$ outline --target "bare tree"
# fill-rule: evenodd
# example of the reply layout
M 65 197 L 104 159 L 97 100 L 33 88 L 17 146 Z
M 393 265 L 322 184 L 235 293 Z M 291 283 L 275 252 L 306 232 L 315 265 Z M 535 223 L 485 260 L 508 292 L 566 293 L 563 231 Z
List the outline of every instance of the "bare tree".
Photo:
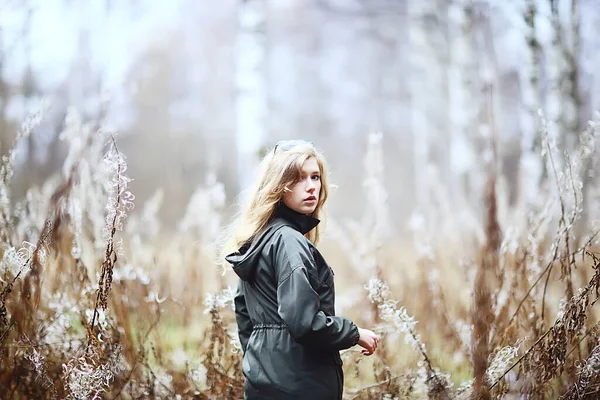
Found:
M 411 118 L 415 160 L 415 190 L 418 207 L 426 209 L 430 202 L 429 194 L 428 171 L 431 167 L 433 159 L 441 160 L 441 166 L 444 171 L 445 178 L 448 164 L 447 149 L 445 127 L 447 123 L 448 113 L 447 102 L 448 88 L 445 84 L 448 64 L 447 42 L 444 33 L 445 28 L 444 19 L 445 10 L 444 2 L 435 0 L 418 2 L 408 2 L 408 37 L 410 49 L 410 75 Z
M 5 59 L 4 38 L 2 26 L 0 24 L 0 152 L 3 152 L 3 147 L 8 138 L 7 136 L 8 126 L 8 121 L 6 121 L 6 110 L 8 99 L 8 84 L 3 80 L 4 61 Z
M 523 151 L 530 151 L 534 149 L 536 133 L 539 128 L 539 123 L 538 110 L 541 105 L 539 82 L 539 73 L 541 54 L 541 46 L 537 37 L 536 19 L 538 13 L 537 0 L 526 0 L 526 5 L 523 16 L 526 23 L 526 27 L 525 38 L 527 46 L 527 56 L 525 66 L 525 73 L 521 74 L 521 85 L 522 89 L 521 94 L 526 112 L 521 113 L 522 127 L 522 147 Z M 539 151 L 539 141 L 537 147 Z
M 520 114 L 521 130 L 521 151 L 518 184 L 519 199 L 522 207 L 538 200 L 538 194 L 533 190 L 538 184 L 544 172 L 544 165 L 540 157 L 541 143 L 539 132 L 540 126 L 540 117 L 537 112 L 542 106 L 540 83 L 540 74 L 542 51 L 542 46 L 538 38 L 537 27 L 538 9 L 537 0 L 526 0 L 523 16 L 526 28 L 525 35 L 527 54 L 524 71 L 520 75 L 521 96 L 524 109 Z
M 236 132 L 238 151 L 238 176 L 242 187 L 247 187 L 252 179 L 251 174 L 260 157 L 260 150 L 266 131 L 267 101 L 266 62 L 267 58 L 266 39 L 266 0 L 247 0 L 240 3 L 237 10 L 238 28 L 236 43 Z
M 469 171 L 472 171 L 475 161 L 475 150 L 473 146 L 473 139 L 476 133 L 478 115 L 477 96 L 477 85 L 478 67 L 474 45 L 475 28 L 473 15 L 475 11 L 472 2 L 467 0 L 453 2 L 449 9 L 448 28 L 450 40 L 448 82 L 449 102 L 449 128 L 447 133 L 450 144 L 450 157 L 452 177 L 450 184 L 457 189 L 456 192 L 458 196 L 466 196 L 465 201 L 472 189 L 469 180 Z
M 570 12 L 567 29 L 564 28 L 560 13 L 559 0 L 549 0 L 551 13 L 551 22 L 553 30 L 552 45 L 550 49 L 551 58 L 549 68 L 552 73 L 551 82 L 553 102 L 548 106 L 552 119 L 556 124 L 558 131 L 559 139 L 564 142 L 568 149 L 573 149 L 577 142 L 577 137 L 581 128 L 581 96 L 579 90 L 579 66 L 580 34 L 579 11 L 576 0 L 571 0 Z

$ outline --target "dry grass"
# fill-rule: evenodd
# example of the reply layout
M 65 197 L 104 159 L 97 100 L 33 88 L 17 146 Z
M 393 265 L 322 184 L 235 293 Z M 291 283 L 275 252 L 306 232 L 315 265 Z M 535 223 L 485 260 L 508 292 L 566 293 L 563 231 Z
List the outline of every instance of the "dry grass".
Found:
M 534 398 L 594 399 L 600 394 L 598 301 L 600 274 L 593 221 L 581 221 L 583 199 L 582 170 L 594 156 L 594 124 L 583 133 L 579 149 L 565 159 L 543 134 L 548 177 L 539 181 L 537 200 L 507 205 L 498 174 L 490 171 L 482 195 L 482 219 L 468 206 L 441 204 L 447 197 L 441 184 L 430 188 L 435 202 L 422 211 L 413 223 L 414 243 L 405 242 L 388 223 L 380 137 L 372 136 L 367 157 L 365 182 L 373 195 L 362 220 L 330 220 L 322 251 L 336 271 L 339 312 L 365 326 L 373 326 L 385 338 L 375 356 L 364 358 L 356 348 L 343 351 L 347 399 L 385 399 Z M 9 193 L 14 152 L 3 157 L 0 178 L 0 266 L 0 392 L 5 399 L 107 398 L 142 399 L 185 398 L 214 399 L 242 397 L 241 355 L 235 329 L 230 288 L 236 279 L 215 267 L 215 236 L 221 223 L 222 185 L 213 181 L 196 192 L 177 232 L 163 231 L 155 215 L 162 202 L 161 192 L 133 212 L 133 197 L 127 190 L 126 162 L 113 137 L 95 130 L 96 123 L 84 123 L 73 111 L 68 117 L 64 137 L 70 148 L 62 174 L 40 188 L 31 188 L 23 202 L 14 202 Z M 39 113 L 25 123 L 17 141 L 31 133 L 39 117 Z M 599 206 L 592 197 L 585 203 L 589 210 Z

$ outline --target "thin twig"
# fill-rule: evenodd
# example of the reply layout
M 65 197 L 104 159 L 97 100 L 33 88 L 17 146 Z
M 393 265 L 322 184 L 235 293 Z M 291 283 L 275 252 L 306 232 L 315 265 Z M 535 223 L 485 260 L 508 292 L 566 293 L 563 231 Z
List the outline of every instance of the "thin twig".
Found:
M 524 359 L 535 347 L 538 344 L 551 332 L 554 326 L 554 325 L 546 331 L 524 354 L 509 368 L 498 378 L 490 388 L 491 391 L 501 380 L 505 376 Z
M 509 368 L 496 380 L 492 386 L 490 386 L 490 390 L 494 388 L 513 368 L 520 364 L 521 361 L 547 336 L 562 319 L 563 318 L 558 318 L 554 323 L 528 350 Z M 583 296 L 588 294 L 589 291 L 594 287 L 593 284 L 600 268 L 600 260 L 596 260 L 595 272 L 594 276 L 586 286 L 581 293 L 579 299 Z M 600 297 L 591 302 L 588 307 L 592 307 L 600 298 Z M 567 311 L 573 307 L 579 304 L 576 302 L 570 305 Z
M 143 345 L 146 341 L 150 333 L 156 326 L 160 320 L 160 312 L 155 322 L 149 327 L 144 336 L 144 339 L 140 345 L 140 350 L 139 350 L 133 365 L 131 368 L 123 385 L 112 399 L 113 400 L 119 397 L 121 393 L 127 385 L 130 380 L 132 375 L 135 368 L 139 363 L 140 359 L 142 358 L 143 352 Z
M 525 301 L 529 296 L 535 287 L 539 282 L 554 262 L 568 256 L 556 257 L 557 250 L 555 250 L 555 256 L 548 264 L 545 268 L 540 274 L 536 280 L 531 286 L 517 307 L 515 311 L 511 317 L 507 325 L 508 327 L 512 323 L 514 319 L 517 315 Z M 589 239 L 583 246 L 573 253 L 573 255 L 583 252 L 584 253 L 586 252 L 585 249 L 590 246 L 592 242 L 599 233 L 600 235 L 600 230 L 597 230 Z
M 385 380 L 371 385 L 365 386 L 355 390 L 353 395 L 352 400 L 357 399 L 361 396 L 362 393 L 371 389 L 373 389 L 386 385 L 388 385 L 397 380 L 406 377 L 406 374 L 403 374 L 399 375 L 393 376 Z

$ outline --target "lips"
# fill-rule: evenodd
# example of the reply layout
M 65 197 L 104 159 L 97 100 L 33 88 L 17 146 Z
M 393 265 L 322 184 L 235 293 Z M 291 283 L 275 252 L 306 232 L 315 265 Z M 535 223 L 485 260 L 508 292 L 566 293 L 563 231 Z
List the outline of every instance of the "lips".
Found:
M 305 199 L 303 200 L 308 202 L 312 201 L 316 201 L 316 197 L 314 196 L 310 196 Z

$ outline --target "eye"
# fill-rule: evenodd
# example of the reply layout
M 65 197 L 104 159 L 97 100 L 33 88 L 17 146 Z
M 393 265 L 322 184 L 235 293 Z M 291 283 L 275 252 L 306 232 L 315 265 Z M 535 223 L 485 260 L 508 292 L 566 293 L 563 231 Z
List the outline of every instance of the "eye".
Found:
M 316 181 L 320 180 L 320 175 L 313 175 L 311 178 Z

